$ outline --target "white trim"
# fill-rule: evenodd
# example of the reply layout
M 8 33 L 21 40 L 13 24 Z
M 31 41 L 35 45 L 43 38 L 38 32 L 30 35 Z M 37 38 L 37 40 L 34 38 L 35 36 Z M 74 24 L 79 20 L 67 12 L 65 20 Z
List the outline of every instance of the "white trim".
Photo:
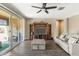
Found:
M 18 25 L 21 25 L 21 21 L 22 19 L 22 29 L 21 26 L 20 27 L 19 31 L 22 36 L 22 41 L 24 41 L 25 37 L 24 39 L 25 35 L 25 19 L 21 18 L 21 19 L 19 17 L 19 20 L 20 24 Z
M 21 18 L 23 18 L 23 17 L 13 11 L 5 6 L 1 4 L 0 3 L 0 8 L 5 11 L 11 14 L 12 15 L 13 14 Z
M 18 31 L 17 29 L 18 33 L 18 44 L 20 42 L 19 39 L 20 39 L 19 36 L 20 29 L 19 28 L 20 24 L 19 24 L 18 25 Z M 19 20 L 17 21 L 20 23 L 20 19 L 19 18 L 15 20 Z
M 23 42 L 25 39 L 25 19 L 21 19 L 23 20 Z

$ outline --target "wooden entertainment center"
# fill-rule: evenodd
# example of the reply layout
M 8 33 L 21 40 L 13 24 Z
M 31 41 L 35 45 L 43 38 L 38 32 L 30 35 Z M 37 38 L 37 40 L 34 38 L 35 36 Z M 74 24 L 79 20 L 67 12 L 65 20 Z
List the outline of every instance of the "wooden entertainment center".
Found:
M 34 39 L 43 39 L 47 40 L 51 39 L 51 24 L 46 23 L 42 22 L 39 23 L 35 22 L 32 24 L 30 24 L 30 37 L 31 41 L 34 37 Z

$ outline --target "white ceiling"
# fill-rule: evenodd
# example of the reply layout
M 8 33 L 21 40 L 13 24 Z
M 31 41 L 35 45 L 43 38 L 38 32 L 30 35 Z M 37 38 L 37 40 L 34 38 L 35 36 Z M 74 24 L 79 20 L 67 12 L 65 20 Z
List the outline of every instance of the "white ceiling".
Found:
M 48 3 L 47 6 L 57 6 L 57 8 L 56 9 L 52 9 L 48 10 L 49 12 L 49 14 L 47 14 L 43 11 L 39 13 L 35 13 L 40 10 L 36 8 L 31 7 L 33 6 L 37 6 L 41 7 L 42 5 L 42 3 L 11 3 L 11 4 L 24 14 L 26 17 L 35 18 L 63 18 L 68 17 L 79 14 L 79 4 L 77 3 Z M 64 7 L 62 6 L 66 7 L 62 10 L 58 10 L 59 7 Z

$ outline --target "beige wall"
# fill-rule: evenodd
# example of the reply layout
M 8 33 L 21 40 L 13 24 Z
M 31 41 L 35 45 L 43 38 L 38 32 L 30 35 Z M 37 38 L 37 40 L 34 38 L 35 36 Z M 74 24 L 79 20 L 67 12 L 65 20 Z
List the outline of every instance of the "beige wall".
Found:
M 29 30 L 30 32 L 29 28 L 30 30 L 29 25 L 32 24 L 34 22 L 42 22 L 40 21 L 46 22 L 52 25 L 51 27 L 51 31 L 52 37 L 56 34 L 56 19 L 48 18 L 36 18 L 32 19 L 27 19 L 25 23 L 25 39 L 29 39 Z
M 59 36 L 59 32 L 61 36 L 62 33 L 67 33 L 68 32 L 67 29 L 67 19 L 57 19 L 56 21 L 56 25 L 55 32 L 55 36 Z M 62 26 L 60 27 L 61 29 L 60 33 L 59 30 L 59 22 L 57 20 L 63 20 L 60 25 Z
M 69 18 L 69 33 L 79 33 L 79 15 L 75 15 L 77 16 L 73 16 Z
M 56 23 L 56 27 L 58 34 L 57 36 L 61 35 L 64 31 L 64 20 L 57 20 Z

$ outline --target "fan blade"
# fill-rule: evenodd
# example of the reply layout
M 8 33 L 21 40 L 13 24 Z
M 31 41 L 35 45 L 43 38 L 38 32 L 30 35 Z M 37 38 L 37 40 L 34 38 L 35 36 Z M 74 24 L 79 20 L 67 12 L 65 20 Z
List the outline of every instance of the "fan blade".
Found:
M 41 12 L 43 10 L 39 10 L 37 13 Z
M 49 12 L 46 10 L 45 11 L 48 15 Z
M 54 7 L 47 7 L 44 9 L 53 9 L 58 7 L 56 6 L 52 6 Z
M 31 7 L 42 9 L 41 7 L 33 6 Z
M 66 7 L 59 7 L 58 10 L 62 10 Z

